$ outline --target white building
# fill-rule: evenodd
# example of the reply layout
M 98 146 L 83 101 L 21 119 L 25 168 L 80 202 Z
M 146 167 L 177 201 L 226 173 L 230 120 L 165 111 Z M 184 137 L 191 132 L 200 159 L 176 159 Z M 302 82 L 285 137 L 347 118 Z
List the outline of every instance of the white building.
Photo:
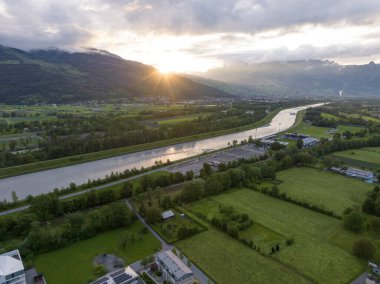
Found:
M 309 148 L 314 146 L 318 144 L 319 142 L 319 140 L 315 138 L 311 137 L 307 137 L 307 138 L 302 139 L 303 143 L 303 148 Z
M 0 255 L 0 284 L 26 284 L 24 268 L 19 251 L 15 250 L 4 254 Z
M 130 267 L 128 265 L 128 267 L 115 271 L 112 272 L 90 283 L 91 284 L 142 284 L 144 283 L 140 278 L 138 274 Z
M 174 217 L 175 215 L 173 211 L 171 210 L 170 210 L 163 212 L 161 215 L 162 219 L 165 221 L 170 219 Z
M 170 251 L 166 251 L 159 254 L 156 259 L 156 262 L 159 268 L 162 273 L 162 277 L 167 281 L 173 284 L 192 284 L 194 280 L 194 275 L 190 268 L 187 267 L 174 253 Z

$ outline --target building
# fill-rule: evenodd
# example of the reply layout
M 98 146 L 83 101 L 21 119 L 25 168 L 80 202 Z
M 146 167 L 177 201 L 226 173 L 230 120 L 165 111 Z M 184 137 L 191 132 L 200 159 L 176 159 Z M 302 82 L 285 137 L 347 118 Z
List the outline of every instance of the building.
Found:
M 0 284 L 26 284 L 24 268 L 20 254 L 18 250 L 14 250 L 4 254 L 0 254 Z
M 170 210 L 163 212 L 161 215 L 163 220 L 165 221 L 170 219 L 174 217 L 175 215 L 173 211 L 171 210 Z
M 302 139 L 303 143 L 303 148 L 309 148 L 314 146 L 318 144 L 319 142 L 319 140 L 315 138 L 311 137 L 307 137 L 307 138 Z
M 376 181 L 377 180 L 374 173 L 372 172 L 359 169 L 355 168 L 341 168 L 334 167 L 330 168 L 331 171 L 345 175 L 351 177 L 355 178 L 359 178 L 367 182 L 372 183 Z
M 373 172 L 363 170 L 355 168 L 348 168 L 345 172 L 346 175 L 352 177 L 359 178 L 368 181 L 373 181 L 375 178 L 375 176 Z
M 173 284 L 192 284 L 194 280 L 194 275 L 190 268 L 187 267 L 174 253 L 170 251 L 166 251 L 159 254 L 156 259 L 156 262 L 162 274 L 163 279 Z
M 308 138 L 309 136 L 302 134 L 294 132 L 295 133 L 285 133 L 283 137 L 284 139 L 295 140 Z
M 128 265 L 128 267 L 115 271 L 112 272 L 90 283 L 91 284 L 144 284 L 144 283 L 140 278 L 138 274 L 130 267 Z

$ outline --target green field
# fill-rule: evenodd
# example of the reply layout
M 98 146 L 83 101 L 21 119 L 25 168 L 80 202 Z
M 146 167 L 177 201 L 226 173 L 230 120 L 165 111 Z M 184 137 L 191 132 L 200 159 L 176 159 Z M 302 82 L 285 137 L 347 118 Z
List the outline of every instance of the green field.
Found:
M 319 139 L 321 138 L 325 138 L 332 137 L 332 134 L 329 134 L 328 131 L 331 128 L 313 126 L 308 124 L 304 122 L 301 122 L 299 126 L 294 129 L 292 129 L 292 131 L 308 135 Z M 342 133 L 346 131 L 351 131 L 349 132 L 354 133 L 364 129 L 363 127 L 341 125 L 340 125 L 339 125 L 336 132 L 338 133 Z
M 43 272 L 48 283 L 61 284 L 73 283 L 77 284 L 88 283 L 90 279 L 94 279 L 94 268 L 93 261 L 94 257 L 100 254 L 107 253 L 113 254 L 123 258 L 126 264 L 132 263 L 150 255 L 161 249 L 159 241 L 150 233 L 145 234 L 142 239 L 135 242 L 129 245 L 123 250 L 119 245 L 120 239 L 127 234 L 135 233 L 138 234 L 143 227 L 142 223 L 137 222 L 126 229 L 120 229 L 100 234 L 94 238 L 78 242 L 70 246 L 43 254 L 37 256 L 34 261 L 36 268 L 39 272 Z
M 199 232 L 203 231 L 205 228 L 201 226 L 191 218 L 187 216 L 185 217 L 181 217 L 179 212 L 175 210 L 172 211 L 175 213 L 175 216 L 169 220 L 159 223 L 157 223 L 152 226 L 157 233 L 162 237 L 169 243 L 172 243 L 178 241 L 177 233 L 179 228 L 182 226 L 186 226 L 188 228 L 197 228 Z
M 202 139 L 243 131 L 255 128 L 259 126 L 264 125 L 271 121 L 274 116 L 281 110 L 279 108 L 275 111 L 271 112 L 268 116 L 257 123 L 240 127 L 223 130 L 207 133 L 177 138 L 170 139 L 148 143 L 102 151 L 91 153 L 68 157 L 34 163 L 0 169 L 0 178 L 2 178 L 49 169 L 87 162 L 111 157 L 131 153 L 165 146 Z
M 156 122 L 160 125 L 171 124 L 175 124 L 175 123 L 191 121 L 198 119 L 200 117 L 204 117 L 210 114 L 208 113 L 207 113 L 200 114 L 196 114 L 184 116 L 172 118 L 166 119 L 156 120 Z
M 286 243 L 286 236 L 270 229 L 259 223 L 254 219 L 254 224 L 246 230 L 240 232 L 240 236 L 248 240 L 252 240 L 255 245 L 260 247 L 262 253 L 269 254 L 273 245 L 279 244 L 284 247 Z M 206 216 L 210 220 L 214 217 L 222 217 L 219 212 L 219 208 L 222 204 L 217 202 L 213 199 L 204 199 L 186 207 L 186 209 L 194 213 L 201 213 Z M 245 213 L 243 210 L 241 213 Z
M 321 117 L 323 118 L 330 119 L 334 119 L 339 120 L 341 119 L 337 116 L 327 113 L 321 113 Z
M 372 148 L 367 148 L 351 150 L 343 151 L 334 153 L 333 156 L 338 158 L 344 162 L 344 163 L 352 166 L 368 168 L 369 169 L 380 170 L 380 147 L 374 147 Z
M 363 203 L 367 196 L 367 193 L 372 190 L 373 186 L 360 180 L 346 177 L 336 174 L 310 168 L 292 168 L 288 170 L 281 171 L 276 174 L 277 178 L 281 182 L 278 186 L 280 193 L 285 192 L 286 194 L 294 199 L 301 201 L 307 201 L 309 204 L 322 206 L 326 209 L 331 210 L 340 216 L 344 210 L 355 205 L 359 206 Z
M 361 118 L 367 121 L 372 121 L 378 123 L 380 123 L 380 119 L 379 119 L 369 116 L 357 114 L 342 113 L 341 111 L 341 114 L 349 117 L 356 118 Z
M 241 189 L 213 197 L 210 199 L 225 205 L 231 205 L 238 211 L 247 213 L 254 222 L 258 222 L 271 230 L 294 240 L 294 245 L 282 247 L 279 253 L 272 257 L 264 257 L 218 231 L 211 230 L 179 243 L 177 245 L 219 283 L 248 283 L 248 279 L 256 279 L 258 283 L 301 283 L 308 279 L 315 283 L 347 283 L 358 276 L 366 267 L 365 263 L 350 254 L 351 246 L 354 239 L 348 236 L 341 225 L 341 221 L 287 202 L 276 199 L 248 189 Z M 345 247 L 337 246 L 336 241 L 337 236 L 347 239 Z M 281 268 L 286 269 L 279 275 L 273 272 Z M 200 205 L 203 211 L 208 212 L 209 207 Z M 232 261 L 232 265 L 223 265 Z M 255 267 L 261 267 L 256 271 Z M 219 270 L 223 266 L 223 271 Z M 295 277 L 300 277 L 296 281 Z
M 286 283 L 290 284 L 297 283 L 311 283 L 308 279 L 288 267 L 269 258 L 261 255 L 257 252 L 248 248 L 237 240 L 230 237 L 226 234 L 210 227 L 208 230 L 190 238 L 176 243 L 176 246 L 187 255 L 190 259 L 215 280 L 215 282 L 220 284 L 227 283 Z

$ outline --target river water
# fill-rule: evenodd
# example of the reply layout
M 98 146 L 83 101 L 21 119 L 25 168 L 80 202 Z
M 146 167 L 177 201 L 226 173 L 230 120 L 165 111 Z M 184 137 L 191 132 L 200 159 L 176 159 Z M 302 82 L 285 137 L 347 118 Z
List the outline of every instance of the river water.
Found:
M 6 199 L 11 201 L 11 194 L 13 190 L 21 200 L 29 195 L 36 195 L 49 192 L 56 188 L 66 187 L 72 182 L 79 184 L 85 183 L 89 179 L 91 180 L 104 177 L 112 172 L 120 172 L 128 169 L 146 167 L 152 166 L 158 160 L 166 161 L 168 159 L 175 161 L 201 154 L 206 151 L 222 149 L 228 146 L 228 142 L 232 143 L 233 139 L 239 141 L 246 139 L 250 136 L 254 138 L 261 138 L 269 136 L 285 130 L 289 128 L 294 124 L 297 112 L 306 108 L 319 106 L 323 104 L 316 104 L 306 106 L 291 108 L 280 111 L 272 120 L 270 124 L 254 129 L 231 134 L 168 146 L 99 160 L 80 164 L 32 173 L 8 178 L 0 179 L 0 200 Z

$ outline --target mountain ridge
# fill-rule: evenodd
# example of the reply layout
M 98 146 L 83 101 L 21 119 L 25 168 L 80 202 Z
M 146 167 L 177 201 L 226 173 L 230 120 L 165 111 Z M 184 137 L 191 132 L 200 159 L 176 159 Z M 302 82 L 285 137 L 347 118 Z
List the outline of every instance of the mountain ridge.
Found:
M 275 95 L 298 96 L 338 96 L 341 90 L 345 94 L 351 96 L 380 96 L 380 65 L 373 62 L 363 65 L 341 65 L 335 62 L 326 60 L 298 60 L 296 61 L 276 61 L 263 63 L 241 64 L 237 64 L 209 70 L 210 71 L 200 75 L 209 80 L 219 81 L 237 86 L 244 87 L 246 95 Z M 197 81 L 208 85 L 207 80 L 196 80 Z
M 164 96 L 174 99 L 195 99 L 213 97 L 225 97 L 229 95 L 216 89 L 194 82 L 188 78 L 177 75 L 162 75 L 154 67 L 135 61 L 127 60 L 106 51 L 94 49 L 87 49 L 87 52 L 70 52 L 60 49 L 32 50 L 28 52 L 15 48 L 0 46 L 0 102 L 7 103 L 66 103 L 93 100 L 102 100 L 120 98 L 128 98 L 152 96 Z

